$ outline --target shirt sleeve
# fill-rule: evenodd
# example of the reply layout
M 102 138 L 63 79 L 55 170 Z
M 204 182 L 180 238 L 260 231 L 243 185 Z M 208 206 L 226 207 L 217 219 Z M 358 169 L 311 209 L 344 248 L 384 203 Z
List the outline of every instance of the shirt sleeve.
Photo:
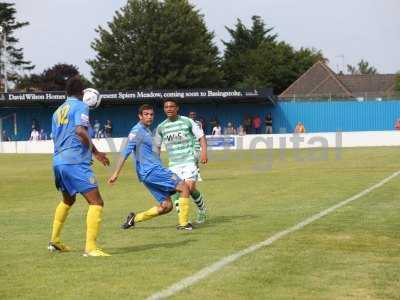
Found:
M 89 119 L 89 110 L 88 106 L 82 103 L 76 111 L 74 115 L 75 126 L 83 126 L 88 128 L 90 126 Z
M 124 149 L 123 148 L 122 154 L 125 159 L 127 159 L 130 154 L 135 150 L 137 144 L 138 136 L 138 132 L 136 131 L 132 131 L 128 136 L 128 140 L 127 144 Z
M 193 134 L 196 138 L 198 140 L 202 137 L 204 136 L 204 132 L 197 123 L 190 119 L 191 125 L 191 129 Z

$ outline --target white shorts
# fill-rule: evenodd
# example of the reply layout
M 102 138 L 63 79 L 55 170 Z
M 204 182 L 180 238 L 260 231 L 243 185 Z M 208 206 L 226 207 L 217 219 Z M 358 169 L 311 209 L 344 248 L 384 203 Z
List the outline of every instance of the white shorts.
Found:
M 172 172 L 179 176 L 181 179 L 186 180 L 197 181 L 198 179 L 198 170 L 196 165 L 194 164 L 188 164 L 186 165 L 182 165 L 174 166 L 169 168 Z

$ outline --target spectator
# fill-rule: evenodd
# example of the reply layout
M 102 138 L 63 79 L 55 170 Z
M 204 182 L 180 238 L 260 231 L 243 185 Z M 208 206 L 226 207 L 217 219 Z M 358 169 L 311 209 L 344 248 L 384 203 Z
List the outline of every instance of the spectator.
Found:
M 94 136 L 95 138 L 99 138 L 100 128 L 101 130 L 101 125 L 99 121 L 97 120 L 96 119 L 93 127 L 94 132 Z
M 196 120 L 197 116 L 196 112 L 192 111 L 188 113 L 190 114 L 188 115 L 190 119 L 192 119 L 203 131 L 204 133 L 203 125 L 200 121 Z
M 245 115 L 244 120 L 243 118 L 243 123 L 244 133 L 246 134 L 250 134 L 251 132 L 251 117 L 249 115 Z
M 207 124 L 205 119 L 204 118 L 200 118 L 199 121 L 201 124 L 202 130 L 203 128 L 204 133 L 206 133 L 207 128 Z
M 31 129 L 32 131 L 35 130 L 39 131 L 40 128 L 39 123 L 35 118 L 32 120 L 32 124 Z
M 39 140 L 47 140 L 48 138 L 47 134 L 46 133 L 42 128 L 40 131 L 39 138 Z
M 295 128 L 295 133 L 305 133 L 305 129 L 304 125 L 300 122 L 298 122 Z
M 3 130 L 2 133 L 2 141 L 4 142 L 11 141 L 10 137 L 7 135 L 6 130 Z
M 32 130 L 31 135 L 29 140 L 32 141 L 38 141 L 40 138 L 40 134 L 39 132 L 36 128 Z
M 212 129 L 218 124 L 216 123 L 220 123 L 219 122 L 218 118 L 214 117 L 210 122 L 210 123 Z
M 272 118 L 271 113 L 268 113 L 265 118 L 265 121 L 264 121 L 266 129 L 266 134 L 272 134 L 273 130 L 272 132 Z
M 98 138 L 105 138 L 105 136 L 104 129 L 100 129 L 99 131 Z
M 233 126 L 231 122 L 228 122 L 227 127 L 224 128 L 224 135 L 234 135 L 236 134 L 236 130 Z
M 212 131 L 212 135 L 217 136 L 221 136 L 221 128 L 219 124 L 219 122 L 216 122 L 215 126 L 214 126 Z
M 252 122 L 252 126 L 254 130 L 255 135 L 256 134 L 260 134 L 261 132 L 261 117 L 260 119 L 259 115 L 257 115 L 253 118 Z
M 241 136 L 245 135 L 246 134 L 244 129 L 242 125 L 240 125 L 237 129 L 237 134 Z
M 111 138 L 112 136 L 112 124 L 110 120 L 107 120 L 106 123 L 105 127 L 104 125 L 104 129 L 105 137 L 107 138 Z
M 397 119 L 396 123 L 395 124 L 395 129 L 400 130 L 400 119 Z

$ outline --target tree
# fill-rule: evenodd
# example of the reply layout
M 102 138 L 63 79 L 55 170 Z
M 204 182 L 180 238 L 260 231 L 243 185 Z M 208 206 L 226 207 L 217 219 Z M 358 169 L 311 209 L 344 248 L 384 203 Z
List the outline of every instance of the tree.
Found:
M 370 66 L 368 62 L 362 59 L 357 65 L 358 66 L 347 65 L 347 72 L 353 75 L 375 74 L 378 74 L 378 72 L 376 68 L 372 66 Z
M 223 42 L 226 48 L 224 54 L 222 66 L 226 83 L 229 87 L 244 88 L 258 88 L 268 86 L 274 88 L 275 93 L 280 93 L 316 62 L 320 60 L 327 60 L 323 57 L 322 52 L 314 49 L 304 48 L 296 50 L 291 46 L 283 41 L 277 42 L 278 35 L 272 33 L 273 27 L 267 27 L 262 19 L 256 15 L 251 18 L 253 23 L 251 28 L 247 28 L 239 19 L 234 29 L 226 27 L 231 37 L 230 42 Z
M 88 88 L 91 84 L 84 76 L 80 74 L 77 67 L 69 64 L 59 63 L 45 70 L 40 74 L 33 74 L 19 78 L 16 88 L 18 90 L 35 91 L 64 91 L 68 79 L 76 75 L 80 75 L 84 83 Z
M 253 22 L 251 30 L 244 25 L 240 19 L 238 19 L 234 29 L 227 27 L 225 27 L 231 36 L 230 42 L 222 41 L 225 46 L 224 58 L 222 64 L 222 69 L 224 73 L 224 78 L 227 85 L 231 87 L 243 85 L 246 75 L 243 71 L 252 66 L 248 66 L 249 63 L 248 58 L 254 56 L 250 52 L 258 49 L 262 44 L 269 45 L 275 42 L 277 35 L 269 33 L 274 29 L 272 28 L 266 28 L 265 24 L 259 16 L 253 16 L 252 19 Z
M 93 81 L 97 87 L 103 89 L 172 88 L 186 88 L 215 87 L 221 84 L 222 75 L 219 67 L 218 49 L 212 42 L 214 35 L 207 31 L 202 15 L 186 0 L 129 0 L 126 6 L 116 13 L 112 22 L 108 23 L 109 31 L 101 27 L 97 29 L 99 36 L 92 44 L 92 48 L 97 52 L 95 59 L 87 61 L 92 68 Z
M 15 81 L 17 78 L 17 70 L 32 70 L 34 67 L 31 62 L 24 59 L 23 48 L 19 48 L 16 46 L 19 40 L 14 36 L 14 31 L 23 27 L 29 25 L 29 22 L 17 22 L 15 16 L 16 10 L 13 3 L 0 2 L 0 25 L 3 31 L 2 34 L 6 34 L 6 50 L 7 56 L 4 55 L 4 49 L 3 38 L 1 38 L 1 56 L 2 70 L 4 70 L 5 58 L 7 61 L 8 80 Z M 3 79 L 3 73 L 2 76 Z

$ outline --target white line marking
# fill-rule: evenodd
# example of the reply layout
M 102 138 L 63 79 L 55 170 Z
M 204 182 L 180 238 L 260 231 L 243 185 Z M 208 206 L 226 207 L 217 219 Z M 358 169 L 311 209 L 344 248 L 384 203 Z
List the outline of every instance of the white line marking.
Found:
M 233 254 L 223 258 L 211 265 L 202 269 L 196 273 L 183 279 L 167 288 L 148 297 L 148 300 L 165 299 L 193 285 L 213 273 L 234 262 L 240 258 L 259 249 L 270 245 L 276 241 L 291 233 L 301 229 L 307 225 L 316 221 L 338 209 L 364 196 L 374 190 L 382 186 L 400 174 L 399 170 L 376 184 L 353 196 L 339 203 L 316 214 L 293 226 L 285 230 L 278 232 L 266 240 L 256 244 L 252 245 L 249 247 Z

